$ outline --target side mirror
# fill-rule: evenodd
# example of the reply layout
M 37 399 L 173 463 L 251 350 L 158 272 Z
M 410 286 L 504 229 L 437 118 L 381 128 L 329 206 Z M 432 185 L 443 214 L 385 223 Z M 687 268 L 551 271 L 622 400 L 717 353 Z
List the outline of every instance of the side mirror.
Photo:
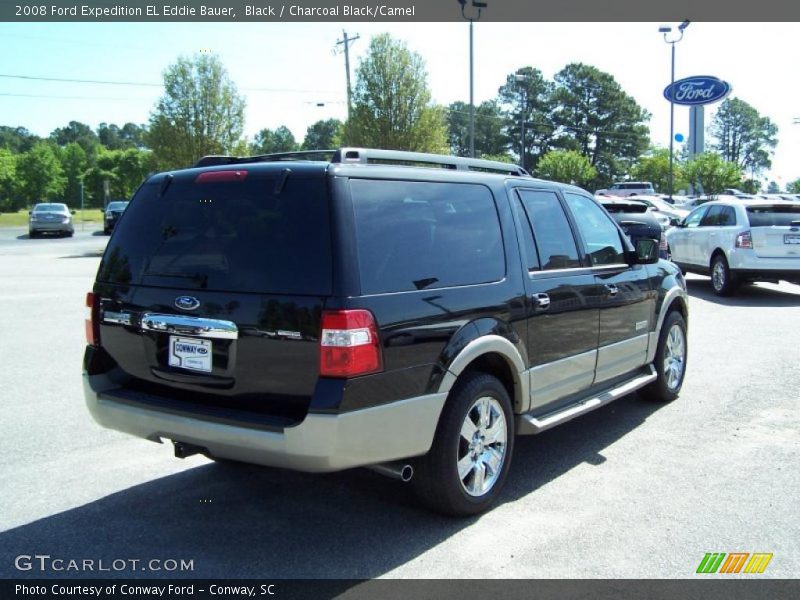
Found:
M 76 211 L 74 210 L 70 210 L 70 213 L 73 215 L 77 214 L 76 213 Z
M 679 227 L 681 223 L 681 220 L 675 217 L 671 217 L 670 220 L 670 225 Z
M 635 243 L 635 251 L 632 257 L 632 264 L 654 264 L 658 262 L 659 258 L 659 240 L 651 239 L 637 239 Z
M 28 212 L 29 215 L 32 215 L 33 213 L 32 209 L 31 211 L 30 209 Z

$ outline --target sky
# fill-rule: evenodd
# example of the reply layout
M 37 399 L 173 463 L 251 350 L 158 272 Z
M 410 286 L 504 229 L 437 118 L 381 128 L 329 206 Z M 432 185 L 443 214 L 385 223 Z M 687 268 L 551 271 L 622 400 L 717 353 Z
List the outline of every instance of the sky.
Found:
M 443 23 L 0 23 L 0 125 L 21 126 L 42 137 L 76 119 L 95 128 L 100 123 L 146 123 L 160 94 L 163 71 L 179 57 L 209 51 L 218 54 L 247 103 L 245 133 L 252 138 L 260 129 L 287 125 L 301 142 L 308 126 L 319 119 L 346 118 L 345 56 L 335 51 L 344 31 L 359 38 L 351 46 L 352 77 L 373 35 L 385 32 L 404 41 L 426 61 L 433 100 L 440 104 L 469 100 L 468 23 Z M 661 95 L 670 78 L 670 49 L 657 30 L 662 23 L 476 23 L 474 29 L 474 70 L 475 104 L 495 98 L 507 75 L 526 65 L 540 69 L 548 80 L 570 62 L 584 62 L 612 74 L 627 93 L 652 114 L 649 125 L 653 142 L 666 147 L 669 143 L 669 102 Z M 768 177 L 783 187 L 800 176 L 800 90 L 794 69 L 799 56 L 800 23 L 718 23 L 693 22 L 676 48 L 676 79 L 696 75 L 714 75 L 732 84 L 732 96 L 745 101 L 777 125 L 779 141 Z M 688 136 L 689 107 L 675 106 L 675 132 Z M 46 78 L 125 82 L 130 85 L 42 81 Z M 710 123 L 718 104 L 706 106 L 706 125 Z

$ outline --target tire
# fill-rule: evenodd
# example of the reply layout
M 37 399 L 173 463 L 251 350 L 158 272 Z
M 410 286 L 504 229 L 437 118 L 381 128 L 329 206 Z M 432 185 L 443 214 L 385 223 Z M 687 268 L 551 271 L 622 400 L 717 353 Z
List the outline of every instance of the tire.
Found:
M 729 296 L 735 292 L 739 284 L 731 273 L 726 259 L 723 254 L 717 254 L 712 258 L 711 265 L 711 280 L 712 288 L 715 294 L 722 297 Z
M 432 510 L 450 516 L 470 516 L 486 510 L 495 500 L 500 493 L 509 469 L 513 450 L 514 434 L 514 421 L 508 392 L 498 379 L 485 373 L 474 372 L 463 375 L 452 390 L 440 417 L 433 443 L 429 452 L 418 460 L 412 482 L 419 499 Z M 496 440 L 487 442 L 493 435 Z M 463 470 L 459 474 L 459 463 Z
M 29 239 L 33 239 L 39 236 L 38 232 L 33 231 L 29 231 Z
M 678 397 L 684 380 L 688 353 L 688 346 L 686 332 L 686 323 L 682 315 L 676 310 L 672 310 L 665 319 L 659 337 L 654 363 L 657 375 L 657 379 L 642 389 L 641 393 L 646 399 L 659 402 L 670 402 Z

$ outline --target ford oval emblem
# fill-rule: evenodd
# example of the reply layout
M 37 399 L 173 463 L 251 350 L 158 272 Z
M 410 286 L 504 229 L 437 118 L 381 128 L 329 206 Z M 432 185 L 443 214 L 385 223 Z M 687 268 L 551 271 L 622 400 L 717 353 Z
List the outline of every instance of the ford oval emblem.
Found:
M 200 305 L 200 302 L 197 298 L 189 296 L 180 296 L 175 299 L 174 305 L 179 309 L 189 311 L 197 309 Z
M 692 106 L 710 104 L 721 100 L 728 96 L 732 90 L 731 84 L 713 76 L 693 76 L 676 81 L 664 89 L 664 97 L 676 104 Z

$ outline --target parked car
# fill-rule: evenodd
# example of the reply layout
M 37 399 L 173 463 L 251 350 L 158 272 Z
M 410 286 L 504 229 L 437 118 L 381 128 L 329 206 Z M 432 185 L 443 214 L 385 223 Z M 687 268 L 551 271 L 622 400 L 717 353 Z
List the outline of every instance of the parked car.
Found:
M 113 229 L 119 219 L 127 207 L 130 202 L 122 200 L 124 201 L 113 201 L 108 204 L 105 210 L 104 219 L 104 233 L 109 234 Z
M 646 204 L 635 200 L 621 199 L 613 199 L 606 197 L 599 199 L 602 205 L 634 244 L 639 240 L 655 239 L 659 241 L 659 258 L 669 259 L 668 248 L 663 226 Z
M 68 209 L 67 204 L 46 202 L 47 203 L 37 203 L 29 213 L 29 237 L 33 238 L 43 233 L 56 233 L 61 235 L 72 236 L 74 233 L 74 228 L 72 216 L 76 211 Z
M 639 201 L 654 211 L 667 218 L 668 227 L 677 225 L 680 221 L 688 215 L 690 211 L 687 209 L 670 204 L 661 198 L 649 196 L 631 196 L 630 199 Z
M 694 210 L 679 226 L 667 232 L 667 239 L 673 261 L 686 271 L 710 275 L 714 292 L 721 296 L 731 295 L 743 282 L 784 280 L 800 284 L 800 204 L 759 200 L 723 200 L 709 202 Z
M 411 481 L 423 503 L 442 513 L 465 516 L 485 510 L 499 495 L 511 464 L 515 435 L 539 433 L 636 390 L 657 402 L 676 399 L 686 370 L 688 313 L 685 283 L 676 265 L 659 259 L 654 240 L 631 242 L 590 194 L 577 187 L 534 179 L 516 166 L 498 162 L 395 151 L 347 148 L 332 152 L 302 152 L 250 158 L 206 157 L 194 168 L 153 175 L 139 188 L 108 244 L 86 305 L 90 308 L 84 364 L 84 388 L 88 409 L 99 424 L 153 441 L 172 440 L 177 457 L 200 453 L 210 457 L 320 473 L 367 465 L 383 474 Z
M 596 195 L 604 195 L 619 196 L 623 197 L 635 195 L 653 195 L 656 193 L 651 182 L 617 182 L 608 188 L 595 191 Z

